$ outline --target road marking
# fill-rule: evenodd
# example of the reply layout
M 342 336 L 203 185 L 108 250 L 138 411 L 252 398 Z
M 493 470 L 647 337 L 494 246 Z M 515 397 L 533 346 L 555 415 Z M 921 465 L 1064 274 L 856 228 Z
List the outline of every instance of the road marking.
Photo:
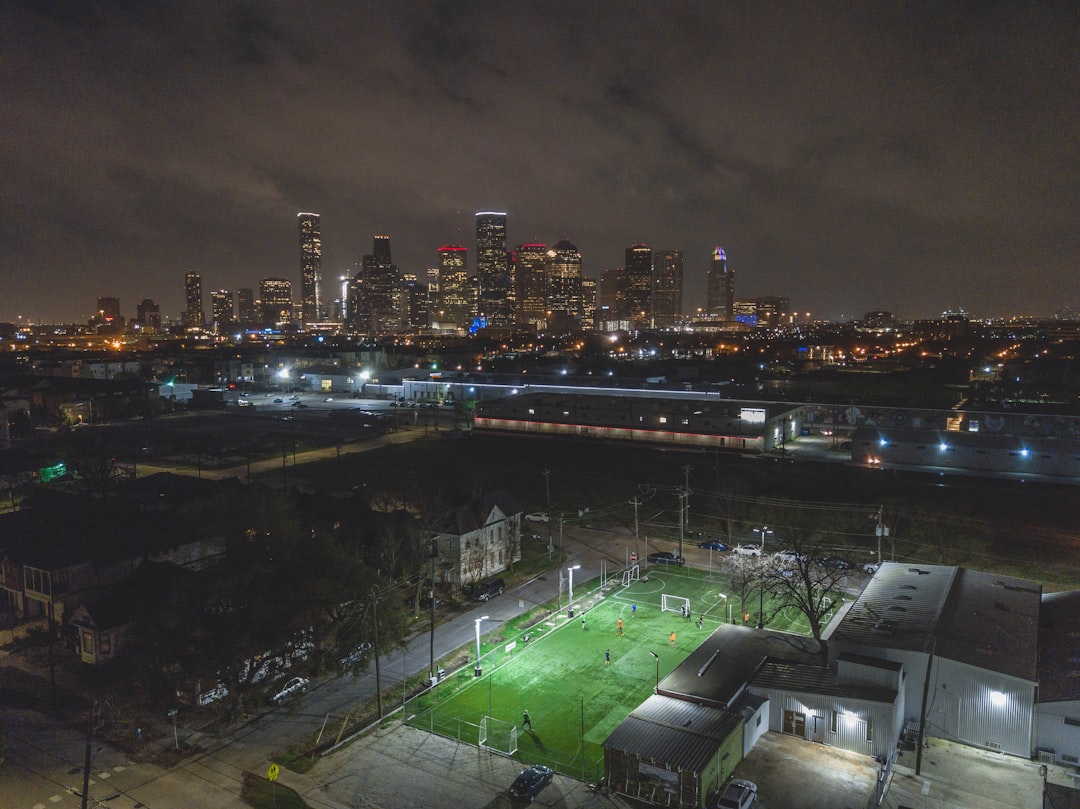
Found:
M 923 786 L 920 793 L 924 796 L 928 796 L 931 786 L 931 782 L 927 781 L 924 781 Z
M 103 780 L 109 778 L 111 774 L 107 771 L 103 771 L 103 772 L 98 773 L 98 778 Z
M 126 767 L 123 765 L 118 765 L 113 767 L 113 771 L 118 773 L 122 772 L 126 770 Z
M 52 795 L 54 796 L 50 796 L 49 801 L 53 803 L 57 803 L 61 801 L 62 797 L 58 795 Z

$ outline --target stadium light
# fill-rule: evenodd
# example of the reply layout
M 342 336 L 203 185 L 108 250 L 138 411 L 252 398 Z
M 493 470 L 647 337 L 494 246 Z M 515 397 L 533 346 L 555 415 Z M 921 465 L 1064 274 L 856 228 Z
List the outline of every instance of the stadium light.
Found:
M 580 569 L 580 564 L 568 567 L 569 575 L 569 594 L 568 613 L 568 617 L 573 618 L 573 571 L 579 569 Z
M 650 650 L 649 653 L 655 660 L 655 672 L 656 670 L 655 679 L 654 694 L 658 693 L 659 671 L 659 658 L 658 654 Z
M 490 616 L 483 616 L 478 618 L 474 619 L 476 644 L 476 657 L 475 676 L 479 678 L 482 674 L 482 668 L 480 662 L 480 626 L 481 622 L 488 620 Z

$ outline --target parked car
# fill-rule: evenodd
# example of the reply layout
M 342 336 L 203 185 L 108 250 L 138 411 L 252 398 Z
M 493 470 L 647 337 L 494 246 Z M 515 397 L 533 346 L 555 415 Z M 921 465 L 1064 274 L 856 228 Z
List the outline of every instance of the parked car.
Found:
M 781 563 L 788 566 L 797 564 L 804 559 L 803 555 L 789 550 L 785 550 L 776 553 L 775 556 L 776 560 Z
M 840 557 L 825 557 L 818 562 L 823 567 L 838 570 L 850 570 L 853 566 L 851 562 Z
M 532 765 L 522 770 L 509 789 L 511 799 L 520 801 L 531 802 L 544 787 L 551 783 L 553 776 L 553 770 L 543 765 Z
M 655 564 L 683 565 L 685 562 L 684 558 L 673 553 L 665 551 L 650 553 L 647 558 L 650 563 Z
M 366 641 L 361 643 L 353 650 L 341 658 L 340 663 L 343 668 L 347 668 L 359 662 L 372 648 L 372 644 Z
M 752 782 L 742 779 L 734 779 L 725 786 L 716 804 L 717 809 L 749 809 L 756 804 L 757 786 Z
M 863 572 L 867 574 L 872 575 L 876 573 L 880 568 L 880 563 L 868 563 L 863 566 Z
M 439 607 L 443 601 L 437 597 L 426 596 L 419 599 L 419 606 L 421 609 L 428 610 Z
M 724 543 L 717 540 L 699 542 L 699 547 L 706 550 L 723 551 L 727 551 L 730 547 Z
M 547 523 L 551 521 L 549 515 L 543 512 L 533 512 L 535 513 L 526 514 L 524 519 L 529 522 L 534 522 Z
M 308 678 L 300 677 L 293 677 L 287 681 L 283 687 L 271 698 L 271 702 L 277 704 L 302 693 L 306 692 L 309 682 Z
M 761 547 L 757 545 L 737 545 L 732 552 L 738 555 L 758 557 L 762 555 Z
M 280 398 L 275 398 L 273 401 L 274 404 L 282 404 L 284 403 L 284 399 Z
M 485 602 L 498 595 L 502 594 L 505 588 L 505 582 L 501 579 L 492 579 L 478 586 L 473 592 L 473 598 L 478 601 Z

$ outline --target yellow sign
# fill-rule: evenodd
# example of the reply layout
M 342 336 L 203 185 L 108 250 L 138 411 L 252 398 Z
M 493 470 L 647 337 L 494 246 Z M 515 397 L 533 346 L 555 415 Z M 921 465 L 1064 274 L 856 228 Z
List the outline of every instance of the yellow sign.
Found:
M 278 765 L 276 763 L 272 763 L 269 768 L 267 774 L 268 780 L 272 782 L 277 780 L 279 775 L 280 770 Z

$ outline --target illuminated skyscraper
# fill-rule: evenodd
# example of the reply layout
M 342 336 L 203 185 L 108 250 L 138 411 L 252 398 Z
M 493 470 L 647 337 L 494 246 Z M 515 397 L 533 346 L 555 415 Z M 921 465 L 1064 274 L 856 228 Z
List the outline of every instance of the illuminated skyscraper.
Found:
M 237 302 L 239 321 L 241 325 L 247 328 L 251 328 L 259 324 L 259 317 L 255 302 L 254 292 L 252 288 L 239 288 L 237 294 Z
M 318 322 L 324 318 L 324 310 L 321 298 L 321 235 L 319 214 L 313 213 L 298 213 L 300 257 L 301 267 L 302 317 L 305 324 Z
M 289 324 L 292 320 L 292 286 L 291 281 L 284 279 L 271 279 L 260 280 L 260 297 L 259 306 L 263 325 L 272 327 Z
M 100 296 L 97 300 L 97 304 L 98 316 L 103 324 L 114 325 L 121 321 L 119 298 L 110 296 Z
M 474 313 L 471 306 L 472 298 L 469 287 L 469 275 L 467 265 L 467 248 L 460 245 L 447 245 L 439 248 L 438 297 L 437 307 L 431 319 L 441 325 L 453 324 L 460 328 L 467 328 L 470 324 Z
M 712 258 L 707 277 L 707 315 L 712 319 L 729 321 L 734 319 L 734 272 L 727 267 L 726 253 L 722 247 L 718 246 L 713 250 Z
M 648 328 L 651 324 L 651 305 L 653 254 L 651 248 L 644 244 L 638 244 L 625 249 L 625 289 L 624 293 L 626 309 L 625 313 L 631 328 Z
M 512 255 L 512 274 L 514 279 L 517 322 L 528 324 L 543 330 L 547 321 L 548 302 L 547 245 L 539 243 L 525 243 L 517 246 Z
M 350 321 L 355 329 L 368 334 L 391 334 L 400 328 L 404 319 L 404 292 L 399 269 L 392 263 L 389 236 L 375 235 L 373 239 L 373 253 L 363 256 L 350 288 L 349 303 Z
M 625 271 L 623 267 L 605 269 L 601 274 L 599 285 L 599 312 L 597 318 L 597 328 L 605 330 L 616 330 L 629 328 L 626 319 L 625 286 Z
M 500 212 L 477 212 L 476 217 L 476 238 L 478 293 L 478 314 L 485 319 L 489 325 L 510 325 L 512 318 L 509 302 L 510 281 L 506 240 L 507 214 Z
M 548 293 L 547 298 L 548 309 L 552 314 L 552 318 L 573 319 L 580 325 L 582 312 L 581 268 L 582 264 L 581 255 L 576 246 L 566 240 L 562 240 L 547 252 Z
M 189 328 L 202 328 L 204 321 L 201 285 L 201 275 L 192 271 L 185 273 L 185 298 L 186 302 L 185 325 Z
M 680 321 L 682 312 L 683 258 L 681 251 L 677 249 L 657 252 L 654 263 L 651 309 L 652 313 L 652 325 L 657 328 L 671 328 Z
M 226 290 L 219 290 L 211 293 L 212 312 L 214 331 L 219 334 L 230 330 L 235 320 L 234 309 L 234 302 L 232 293 Z
M 582 306 L 581 325 L 584 330 L 591 331 L 597 329 L 596 313 L 597 303 L 598 287 L 596 278 L 582 277 L 581 281 L 582 291 Z

